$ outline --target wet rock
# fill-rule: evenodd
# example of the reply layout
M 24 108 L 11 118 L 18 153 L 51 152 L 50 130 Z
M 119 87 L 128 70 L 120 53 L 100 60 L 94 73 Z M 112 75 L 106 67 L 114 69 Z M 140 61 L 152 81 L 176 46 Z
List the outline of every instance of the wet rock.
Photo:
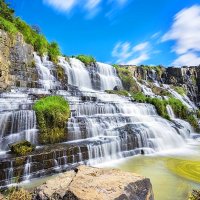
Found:
M 73 200 L 123 200 L 153 200 L 154 198 L 151 184 L 149 179 L 145 178 L 133 173 L 123 172 L 119 170 L 111 169 L 103 169 L 85 166 L 79 166 L 76 170 L 61 174 L 57 177 L 48 181 L 39 187 L 35 189 L 33 197 L 34 200 L 49 200 L 51 199 L 56 200 L 60 199 L 64 200 L 68 199 Z

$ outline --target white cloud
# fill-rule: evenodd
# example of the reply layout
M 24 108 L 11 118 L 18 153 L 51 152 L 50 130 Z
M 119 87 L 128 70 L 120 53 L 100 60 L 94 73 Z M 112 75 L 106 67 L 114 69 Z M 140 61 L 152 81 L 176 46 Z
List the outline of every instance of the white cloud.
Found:
M 123 64 L 131 64 L 136 65 L 140 64 L 144 61 L 149 59 L 149 52 L 150 46 L 149 42 L 147 42 L 141 43 L 135 46 L 132 46 L 131 43 L 127 42 L 121 43 L 123 42 L 118 42 L 113 49 L 112 54 L 112 56 L 116 59 L 116 63 Z
M 133 47 L 133 51 L 135 52 L 140 51 L 142 51 L 148 48 L 149 44 L 148 42 L 143 42 L 145 43 L 141 43 Z
M 193 53 L 185 53 L 187 54 L 180 55 L 172 64 L 175 66 L 181 67 L 182 66 L 198 66 L 200 63 L 200 58 L 197 54 Z
M 200 64 L 200 58 L 199 56 L 200 50 L 200 7 L 199 5 L 194 5 L 194 6 L 182 10 L 178 13 L 175 15 L 173 24 L 171 28 L 162 38 L 162 42 L 170 40 L 174 40 L 175 41 L 175 45 L 173 46 L 172 51 L 176 53 L 179 57 L 172 63 L 175 65 L 181 65 L 179 64 L 186 65 L 196 65 Z
M 143 54 L 139 55 L 139 57 L 135 58 L 132 59 L 127 61 L 126 64 L 130 65 L 134 64 L 132 65 L 136 65 L 143 64 L 141 63 L 149 59 L 149 57 L 150 59 L 149 54 L 145 53 L 141 53 Z
M 76 5 L 77 1 L 78 0 L 44 0 L 44 4 L 45 3 L 53 7 L 57 10 L 64 12 L 69 11 Z
M 69 12 L 73 9 L 77 7 L 80 9 L 78 10 L 85 10 L 87 18 L 91 18 L 95 16 L 100 10 L 101 7 L 100 6 L 103 1 L 104 0 L 43 0 L 44 3 L 48 5 L 61 12 Z M 113 10 L 113 8 L 123 8 L 125 4 L 129 1 L 127 0 L 105 0 L 108 4 L 110 7 L 111 13 Z

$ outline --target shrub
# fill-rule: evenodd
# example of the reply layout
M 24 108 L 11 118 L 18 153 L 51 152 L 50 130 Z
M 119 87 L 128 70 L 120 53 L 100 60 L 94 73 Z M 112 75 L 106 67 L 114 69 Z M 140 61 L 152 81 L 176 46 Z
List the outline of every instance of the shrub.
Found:
M 95 63 L 96 62 L 95 58 L 94 58 L 91 56 L 83 55 L 79 55 L 75 57 L 78 59 L 86 65 L 90 65 L 91 63 Z
M 8 200 L 30 200 L 32 199 L 32 195 L 27 191 L 23 189 L 14 189 L 8 196 Z
M 14 10 L 10 8 L 9 9 L 9 5 L 5 3 L 5 0 L 0 0 L 0 16 L 1 16 L 6 19 L 12 22 L 14 18 Z
M 146 102 L 154 105 L 156 109 L 158 114 L 164 118 L 168 119 L 169 121 L 170 119 L 170 118 L 167 112 L 166 106 L 168 102 L 164 100 L 156 98 L 152 98 L 148 97 L 146 100 Z
M 48 49 L 48 53 L 50 60 L 57 63 L 58 61 L 58 56 L 61 55 L 59 47 L 57 43 L 55 42 L 53 42 L 49 44 Z
M 4 0 L 0 0 L 0 29 L 7 31 L 8 33 L 15 34 L 19 32 L 23 35 L 25 42 L 33 46 L 35 51 L 39 53 L 41 56 L 45 54 L 48 54 L 50 58 L 53 62 L 57 62 L 57 58 L 60 54 L 61 56 L 60 50 L 57 43 L 53 42 L 52 43 L 48 43 L 48 42 L 44 35 L 40 34 L 39 27 L 34 26 L 32 27 L 30 26 L 20 18 L 18 17 L 14 17 L 14 12 L 11 8 L 10 10 L 8 3 L 7 5 Z
M 35 147 L 36 146 L 33 146 L 30 142 L 26 141 L 21 141 L 10 145 L 11 152 L 19 156 L 24 156 L 33 151 L 34 151 Z
M 136 94 L 132 93 L 132 96 L 135 101 L 145 103 L 147 98 L 142 92 L 137 92 L 139 93 L 134 93 Z
M 175 114 L 178 118 L 185 119 L 187 118 L 188 112 L 187 107 L 179 100 L 174 98 L 170 98 L 168 101 L 168 103 L 172 108 Z
M 52 144 L 64 141 L 67 137 L 66 130 L 66 123 L 68 119 L 70 116 L 70 110 L 68 102 L 62 97 L 58 96 L 50 96 L 41 99 L 37 101 L 33 107 L 36 113 L 38 123 L 40 132 L 39 136 L 39 140 L 41 144 L 48 144 L 48 143 Z
M 9 21 L 5 19 L 0 16 L 0 29 L 4 30 L 11 34 L 15 34 L 19 31 L 18 30 L 15 26 L 14 24 Z
M 107 92 L 109 94 L 115 94 L 123 96 L 129 96 L 129 93 L 125 90 L 108 90 L 104 91 Z

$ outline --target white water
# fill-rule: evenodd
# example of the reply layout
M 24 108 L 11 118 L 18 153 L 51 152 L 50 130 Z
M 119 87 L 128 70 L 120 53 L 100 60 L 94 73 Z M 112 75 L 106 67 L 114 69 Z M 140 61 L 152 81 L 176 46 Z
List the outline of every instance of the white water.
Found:
M 122 87 L 121 82 L 117 76 L 115 69 L 112 66 L 100 63 L 97 63 L 96 68 L 93 73 L 80 61 L 74 58 L 69 58 L 69 63 L 61 56 L 58 63 L 65 71 L 70 84 L 79 88 L 80 92 L 73 91 L 73 94 L 68 91 L 58 90 L 56 94 L 61 95 L 69 101 L 72 112 L 72 115 L 68 123 L 68 139 L 67 143 L 71 143 L 74 145 L 84 145 L 88 150 L 90 159 L 86 162 L 93 165 L 100 162 L 139 154 L 143 151 L 145 154 L 150 153 L 164 151 L 176 148 L 180 148 L 186 144 L 186 140 L 189 136 L 191 132 L 191 127 L 184 121 L 179 121 L 180 127 L 173 123 L 158 116 L 154 107 L 149 104 L 135 103 L 131 102 L 129 98 L 106 93 L 102 90 L 111 90 L 116 86 Z M 32 101 L 28 98 L 30 93 L 41 94 L 49 94 L 48 89 L 55 89 L 60 85 L 53 75 L 54 65 L 45 57 L 42 62 L 41 58 L 35 55 L 37 69 L 40 75 L 40 82 L 43 88 L 39 90 L 35 89 L 29 90 L 21 94 L 17 92 L 6 93 L 1 95 L 0 100 L 0 110 L 3 110 L 0 114 L 0 152 L 7 150 L 8 144 L 23 139 L 27 139 L 33 143 L 37 143 L 37 135 L 35 115 L 31 108 Z M 54 169 L 59 171 L 63 166 L 67 167 L 66 154 L 58 159 L 55 154 L 54 163 Z M 24 180 L 31 178 L 31 159 L 28 159 L 24 171 Z M 94 86 L 92 76 L 99 75 L 100 87 L 98 91 Z M 79 148 L 78 158 L 73 155 L 73 163 L 83 162 L 81 149 Z M 151 91 L 144 87 L 142 89 L 152 96 Z M 64 164 L 61 164 L 61 158 L 64 158 Z M 6 110 L 1 104 L 6 104 Z M 172 111 L 168 108 L 171 114 L 174 119 Z M 16 103 L 11 103 L 16 98 Z M 12 112 L 12 108 L 17 109 Z M 9 128 L 6 127 L 9 122 Z M 12 166 L 9 170 L 12 172 Z
M 101 90 L 113 90 L 115 86 L 119 86 L 122 87 L 121 81 L 117 76 L 115 68 L 110 65 L 98 62 L 97 63 L 97 71 L 100 77 L 101 85 Z
M 42 86 L 43 88 L 48 89 L 55 89 L 56 83 L 57 82 L 54 76 L 52 75 L 50 70 L 53 68 L 53 63 L 49 61 L 48 62 L 48 57 L 46 56 L 41 59 L 41 57 L 39 56 L 35 53 L 34 52 L 35 64 L 38 70 L 39 76 L 39 80 L 40 78 L 39 82 Z

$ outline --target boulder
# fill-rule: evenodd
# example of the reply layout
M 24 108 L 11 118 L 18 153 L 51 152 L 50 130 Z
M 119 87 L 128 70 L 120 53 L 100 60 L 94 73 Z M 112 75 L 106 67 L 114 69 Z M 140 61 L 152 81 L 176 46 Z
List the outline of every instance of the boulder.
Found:
M 152 186 L 149 179 L 135 174 L 114 169 L 104 169 L 85 166 L 81 165 L 75 170 L 58 175 L 57 177 L 47 181 L 46 183 L 35 189 L 33 197 L 34 200 L 68 200 L 68 199 L 73 200 L 153 200 L 154 198 L 152 190 Z

